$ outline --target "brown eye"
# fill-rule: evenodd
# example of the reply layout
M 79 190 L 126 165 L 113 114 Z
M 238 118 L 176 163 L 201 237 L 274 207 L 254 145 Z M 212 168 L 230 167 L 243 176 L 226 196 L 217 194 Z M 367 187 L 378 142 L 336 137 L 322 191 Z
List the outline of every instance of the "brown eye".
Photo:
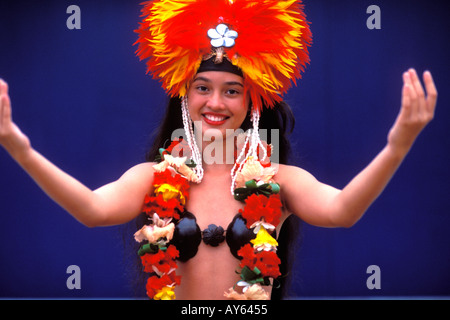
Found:
M 240 92 L 237 90 L 233 89 L 229 89 L 227 92 L 228 95 L 238 95 Z
M 196 88 L 198 91 L 204 93 L 202 92 L 207 92 L 208 90 L 209 89 L 205 86 L 201 85 L 197 86 Z

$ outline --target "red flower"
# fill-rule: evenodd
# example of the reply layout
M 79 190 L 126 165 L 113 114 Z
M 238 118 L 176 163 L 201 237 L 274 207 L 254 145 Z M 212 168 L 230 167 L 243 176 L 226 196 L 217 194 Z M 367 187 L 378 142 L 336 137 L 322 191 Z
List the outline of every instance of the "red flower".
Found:
M 249 243 L 241 248 L 238 252 L 239 256 L 243 257 L 240 265 L 242 268 L 246 266 L 252 270 L 256 267 L 260 270 L 263 277 L 271 277 L 276 278 L 281 275 L 279 268 L 280 260 L 276 253 L 272 251 L 267 251 L 255 252 L 253 248 Z
M 176 138 L 173 140 L 168 148 L 167 147 L 163 153 L 164 154 L 170 154 L 175 157 L 185 157 L 185 156 L 189 158 L 191 154 L 191 151 L 189 146 L 185 140 Z
M 185 178 L 179 174 L 172 175 L 172 172 L 168 169 L 165 170 L 161 172 L 155 172 L 153 182 L 153 186 L 159 186 L 163 184 L 169 184 L 173 186 L 182 192 L 186 198 L 188 197 L 189 185 L 189 181 Z
M 142 256 L 141 255 L 141 260 L 144 267 L 144 272 L 150 273 L 154 272 L 153 265 L 157 268 L 160 273 L 168 273 L 172 269 L 177 267 L 175 259 L 179 256 L 179 252 L 175 246 L 171 245 L 164 251 L 161 250 L 156 253 L 152 254 L 148 253 Z
M 240 266 L 242 267 L 246 266 L 246 265 L 250 267 L 250 266 L 254 265 L 256 256 L 253 248 L 251 244 L 250 245 L 249 243 L 244 246 L 238 251 L 238 256 L 242 257 L 242 258 Z
M 281 209 L 282 205 L 279 194 L 273 194 L 268 197 L 264 195 L 259 195 L 253 194 L 245 200 L 246 204 L 243 211 L 242 209 L 239 211 L 246 220 L 246 224 L 249 229 L 255 222 L 263 220 L 275 226 L 279 224 L 281 216 Z
M 164 184 L 172 186 L 176 189 L 177 193 L 176 197 L 164 201 L 164 193 L 158 193 L 151 195 L 146 195 L 144 199 L 144 204 L 142 211 L 152 218 L 153 213 L 157 213 L 160 218 L 169 218 L 180 219 L 179 212 L 183 212 L 184 208 L 181 202 L 183 196 L 184 197 L 183 201 L 187 200 L 189 196 L 189 181 L 185 178 L 178 174 L 172 175 L 172 172 L 167 168 L 164 172 L 155 172 L 153 185 L 155 189 Z
M 279 268 L 281 261 L 275 252 L 271 251 L 262 251 L 257 253 L 257 262 L 255 266 L 260 270 L 263 276 L 271 277 L 276 278 L 281 275 Z
M 190 198 L 189 197 L 189 181 L 185 178 L 179 174 L 172 175 L 172 172 L 168 169 L 167 169 L 162 172 L 155 172 L 154 174 L 154 178 L 153 185 L 155 188 L 164 184 L 168 184 L 171 185 L 181 192 L 186 199 Z
M 164 200 L 162 194 L 158 194 L 157 196 L 148 196 L 147 194 L 144 200 L 144 205 L 142 211 L 148 215 L 148 216 L 153 217 L 153 213 L 157 213 L 160 218 L 169 218 L 180 219 L 179 212 L 183 212 L 183 207 L 178 199 L 174 198 L 167 201 Z
M 170 286 L 174 284 L 178 286 L 181 282 L 181 276 L 177 276 L 174 271 L 169 274 L 166 274 L 161 277 L 156 276 L 151 276 L 147 281 L 146 287 L 147 293 L 150 299 L 153 299 L 154 295 L 160 290 L 166 286 Z
M 166 255 L 169 256 L 170 256 L 170 258 L 174 259 L 178 257 L 179 257 L 179 252 L 174 245 L 169 245 L 169 246 L 166 250 Z

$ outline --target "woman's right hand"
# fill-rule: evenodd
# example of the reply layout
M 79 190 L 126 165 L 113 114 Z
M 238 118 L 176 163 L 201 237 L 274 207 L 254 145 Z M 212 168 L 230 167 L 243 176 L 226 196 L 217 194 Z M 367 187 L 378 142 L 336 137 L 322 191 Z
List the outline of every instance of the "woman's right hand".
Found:
M 30 149 L 30 142 L 27 136 L 23 134 L 16 124 L 12 120 L 12 116 L 11 103 L 10 98 L 8 94 L 8 86 L 6 82 L 0 79 L 0 143 L 10 154 L 14 159 L 19 160 L 19 158 L 25 155 L 26 151 Z
M 409 150 L 420 133 L 430 122 L 434 117 L 438 93 L 430 71 L 426 71 L 423 76 L 425 88 L 422 85 L 416 71 L 412 68 L 403 74 L 404 85 L 402 90 L 401 109 L 397 118 L 388 136 L 388 145 L 395 154 L 400 155 L 404 157 Z

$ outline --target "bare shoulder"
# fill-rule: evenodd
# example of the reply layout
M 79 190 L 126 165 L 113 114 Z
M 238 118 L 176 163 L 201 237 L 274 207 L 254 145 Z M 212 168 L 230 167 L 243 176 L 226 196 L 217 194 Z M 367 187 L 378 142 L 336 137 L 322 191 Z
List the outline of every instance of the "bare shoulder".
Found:
M 141 185 L 147 188 L 152 185 L 154 177 L 154 170 L 153 165 L 156 163 L 147 162 L 141 163 L 134 166 L 129 169 L 121 176 L 119 180 L 122 181 L 132 182 L 138 185 Z
M 99 201 L 99 205 L 105 217 L 101 225 L 115 225 L 125 223 L 135 218 L 140 213 L 145 195 L 152 191 L 154 171 L 152 163 L 142 163 L 132 167 L 128 170 L 117 180 L 103 186 L 93 191 L 97 194 Z
M 127 170 L 124 174 L 125 175 L 135 175 L 147 177 L 148 176 L 153 176 L 154 172 L 154 168 L 152 167 L 156 164 L 152 162 L 145 162 L 136 165 Z
M 307 171 L 299 167 L 288 165 L 279 164 L 278 167 L 277 173 L 274 178 L 280 184 L 288 184 L 293 182 L 298 183 L 306 182 L 311 181 L 317 181 L 314 176 Z
M 278 167 L 277 173 L 274 177 L 274 179 L 281 187 L 281 191 L 282 197 L 286 207 L 292 210 L 294 209 L 292 203 L 307 196 L 315 187 L 318 182 L 315 177 L 305 170 L 299 167 L 294 166 L 290 165 L 284 165 L 280 164 Z

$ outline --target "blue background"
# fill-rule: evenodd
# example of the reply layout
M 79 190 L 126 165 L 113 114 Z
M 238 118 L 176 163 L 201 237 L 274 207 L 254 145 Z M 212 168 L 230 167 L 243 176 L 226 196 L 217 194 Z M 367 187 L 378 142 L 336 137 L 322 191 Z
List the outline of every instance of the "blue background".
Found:
M 350 229 L 324 229 L 303 225 L 301 243 L 298 249 L 292 297 L 450 296 L 450 187 L 448 123 L 449 119 L 449 58 L 450 4 L 443 1 L 415 1 L 360 0 L 322 1 L 304 0 L 314 37 L 310 65 L 298 87 L 291 90 L 286 98 L 295 111 L 297 123 L 294 135 L 294 163 L 306 169 L 322 181 L 340 188 L 368 164 L 385 145 L 387 134 L 399 110 L 403 71 L 414 66 L 421 74 L 426 68 L 432 71 L 440 94 L 435 120 L 422 134 L 392 181 L 360 222 Z M 130 167 L 142 161 L 166 103 L 166 96 L 158 83 L 145 74 L 145 64 L 135 57 L 133 44 L 140 13 L 139 1 L 1 1 L 0 6 L 0 76 L 9 82 L 15 121 L 30 138 L 33 146 L 50 160 L 91 188 L 96 188 L 114 180 Z M 127 251 L 123 237 L 132 226 L 122 226 L 90 229 L 82 226 L 49 199 L 4 151 L 0 148 L 0 297 L 133 297 L 133 292 L 129 282 L 129 258 L 135 254 Z M 81 8 L 81 30 L 68 30 L 66 8 L 73 3 Z M 366 8 L 373 3 L 381 8 L 381 30 L 368 30 Z M 68 290 L 66 268 L 77 264 L 81 269 L 81 290 Z M 366 268 L 377 264 L 381 270 L 381 290 L 368 290 Z

